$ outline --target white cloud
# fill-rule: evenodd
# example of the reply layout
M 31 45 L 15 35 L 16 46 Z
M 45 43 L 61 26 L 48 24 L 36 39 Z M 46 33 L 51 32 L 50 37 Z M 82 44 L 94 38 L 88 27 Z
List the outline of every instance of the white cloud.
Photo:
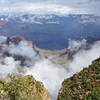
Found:
M 42 14 L 56 14 L 63 15 L 71 13 L 73 13 L 73 11 L 76 12 L 79 10 L 75 9 L 65 6 L 59 5 L 51 5 L 47 4 L 49 5 L 39 4 L 30 4 L 28 5 L 20 6 L 16 7 L 18 6 L 14 7 L 4 7 L 0 8 L 2 9 L 0 12 L 3 13 L 5 12 L 10 13 L 19 13 L 20 12 L 21 13 L 26 12 L 27 13 Z
M 97 0 L 95 1 L 96 0 L 89 1 L 91 0 L 69 0 L 71 1 L 63 0 L 37 0 L 39 1 L 35 0 L 0 0 L 0 13 L 6 13 L 4 12 L 8 13 L 7 12 L 11 13 L 14 12 L 12 13 L 17 12 L 15 13 L 22 12 L 20 13 L 25 12 L 29 12 L 37 14 L 45 14 L 43 13 L 48 14 L 49 12 L 49 14 L 53 13 L 54 14 L 63 14 L 61 15 L 72 13 L 77 14 L 84 13 L 88 14 L 87 13 L 91 14 L 89 13 L 98 14 L 99 16 L 99 9 L 98 11 L 100 3 L 100 2 L 97 2 Z
M 5 44 L 6 42 L 6 37 L 0 37 L 0 42 L 1 48 L 2 50 L 5 45 L 7 47 L 5 48 L 4 48 L 3 52 L 0 52 L 0 79 L 2 74 L 3 76 L 7 75 L 9 73 L 18 73 L 18 74 L 22 73 L 24 75 L 32 75 L 34 76 L 36 80 L 43 82 L 43 83 L 50 93 L 50 94 L 53 98 L 50 100 L 56 100 L 57 96 L 57 91 L 58 93 L 59 88 L 61 88 L 61 84 L 64 79 L 69 77 L 76 73 L 77 72 L 81 71 L 84 67 L 88 66 L 94 59 L 98 58 L 98 57 L 100 54 L 100 42 L 96 42 L 89 50 L 84 50 L 84 48 L 75 54 L 72 61 L 71 62 L 70 60 L 68 65 L 66 65 L 66 69 L 59 65 L 53 63 L 48 59 L 43 59 L 39 56 L 36 61 L 35 58 L 36 60 L 35 51 L 34 49 L 33 51 L 31 46 L 30 48 L 26 42 L 25 43 L 21 42 L 17 45 L 10 44 L 9 46 Z M 30 63 L 28 66 L 28 64 L 24 66 L 21 65 L 21 59 L 19 59 L 16 61 L 15 61 L 13 56 L 11 55 L 9 58 L 6 54 L 4 57 L 4 51 L 6 51 L 6 49 L 9 53 L 13 54 L 20 55 L 25 58 L 25 57 L 30 58 L 31 56 L 33 60 L 31 60 L 29 61 L 33 63 L 30 66 Z M 84 40 L 82 41 L 73 41 L 68 45 L 72 45 L 68 47 L 78 50 L 77 49 L 76 47 L 80 47 L 86 45 L 86 41 Z M 36 63 L 34 65 L 33 61 L 34 62 Z
M 67 72 L 63 67 L 52 63 L 51 61 L 45 59 L 41 61 L 40 61 L 35 64 L 35 66 L 30 67 L 32 68 L 27 68 L 27 71 L 25 75 L 32 75 L 36 78 L 35 79 L 40 81 L 43 82 L 43 83 L 50 93 L 52 99 L 50 100 L 57 100 L 57 94 L 60 88 L 62 82 L 67 76 Z

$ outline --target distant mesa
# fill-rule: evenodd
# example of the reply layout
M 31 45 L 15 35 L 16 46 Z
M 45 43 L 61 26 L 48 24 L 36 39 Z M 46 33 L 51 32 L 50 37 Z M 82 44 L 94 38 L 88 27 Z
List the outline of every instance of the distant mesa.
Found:
M 12 38 L 8 37 L 7 38 L 6 44 L 9 45 L 10 43 L 14 43 L 16 45 L 20 44 L 18 43 L 22 41 L 24 42 L 27 42 L 29 46 L 33 47 L 37 52 L 36 47 L 36 45 L 31 41 L 25 40 L 24 37 L 18 36 L 14 37 L 10 37 Z
M 26 40 L 22 37 L 7 37 L 6 41 L 4 42 L 6 43 L 1 44 L 1 47 L 0 48 L 2 56 L 13 57 L 15 61 L 19 61 L 20 60 L 21 61 L 21 65 L 24 66 L 25 65 L 29 66 L 29 64 L 26 64 L 27 61 L 31 63 L 32 61 L 32 65 L 34 61 L 35 62 L 35 60 L 33 61 L 31 60 L 35 59 L 40 59 L 40 53 L 37 49 L 36 45 L 31 41 L 28 41 Z M 31 55 L 31 56 L 26 54 L 29 52 L 33 53 Z M 5 44 L 6 46 L 6 47 L 4 50 L 3 47 Z M 15 51 L 15 47 L 17 47 L 16 49 Z M 21 49 L 23 51 L 20 51 Z M 18 50 L 19 48 L 20 50 Z M 27 49 L 24 49 L 25 48 Z M 29 51 L 30 50 L 32 51 Z M 21 52 L 23 53 L 20 53 Z

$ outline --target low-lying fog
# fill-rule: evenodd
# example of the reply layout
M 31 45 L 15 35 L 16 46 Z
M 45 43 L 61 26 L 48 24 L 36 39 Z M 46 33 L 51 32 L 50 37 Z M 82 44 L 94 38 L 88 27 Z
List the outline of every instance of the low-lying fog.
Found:
M 9 73 L 14 73 L 18 74 L 20 73 L 24 75 L 33 75 L 33 78 L 34 76 L 36 80 L 43 82 L 44 86 L 47 88 L 50 93 L 51 97 L 51 100 L 55 100 L 57 99 L 57 95 L 63 81 L 65 79 L 71 76 L 77 72 L 79 72 L 85 67 L 86 67 L 91 64 L 92 61 L 100 56 L 100 43 L 99 41 L 92 45 L 90 49 L 87 49 L 87 50 L 83 48 L 76 53 L 73 57 L 73 60 L 69 60 L 68 63 L 65 68 L 59 65 L 52 63 L 50 60 L 43 57 L 40 58 L 36 53 L 36 52 L 33 48 L 29 46 L 27 42 L 25 41 L 20 42 L 18 45 L 11 43 L 8 46 L 6 43 L 7 38 L 2 36 L 0 36 L 0 74 L 4 77 Z M 86 46 L 85 43 L 87 41 L 74 41 L 71 43 L 69 43 L 69 48 L 72 47 L 70 48 L 76 49 L 82 45 Z M 28 59 L 24 59 L 24 64 L 20 64 L 23 62 L 20 59 L 15 61 L 14 56 L 14 55 L 18 55 Z M 3 55 L 5 51 L 12 55 L 11 56 Z

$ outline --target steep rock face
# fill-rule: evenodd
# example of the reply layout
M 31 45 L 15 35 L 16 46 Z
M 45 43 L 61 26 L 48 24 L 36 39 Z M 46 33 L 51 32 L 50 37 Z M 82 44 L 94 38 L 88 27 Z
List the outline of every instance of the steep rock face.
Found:
M 49 94 L 47 90 L 46 90 L 44 86 L 41 82 L 37 81 L 31 76 L 24 76 L 26 77 L 19 76 L 21 77 L 13 75 L 9 75 L 10 80 L 7 82 L 3 80 L 0 80 L 0 100 L 9 100 L 7 99 L 12 100 L 20 100 L 18 99 L 23 100 L 50 100 Z
M 100 58 L 99 58 L 94 61 L 92 63 L 89 67 L 82 70 L 81 72 L 74 75 L 72 75 L 74 76 L 68 79 L 65 79 L 59 92 L 58 99 L 59 100 L 100 100 Z
M 25 37 L 11 37 L 13 38 L 7 37 L 6 44 L 10 45 L 8 44 L 13 43 L 16 45 L 17 45 L 22 41 L 27 42 L 29 46 L 33 47 L 34 49 L 36 47 L 34 43 L 32 41 L 28 41 L 23 38 Z
M 40 59 L 40 56 L 38 50 L 36 48 L 35 44 L 30 41 L 25 40 L 23 37 L 8 37 L 0 36 L 0 71 L 0 100 L 50 100 L 50 97 L 48 92 L 44 86 L 41 82 L 37 81 L 31 76 L 22 76 L 20 75 L 24 75 L 24 68 L 30 67 L 35 65 L 34 64 L 35 62 Z M 10 72 L 10 74 L 14 73 L 17 75 L 9 75 L 8 79 L 7 77 L 5 76 L 9 74 Z M 1 79 L 2 78 L 7 79 L 7 81 Z M 3 68 L 3 72 L 2 70 Z
M 13 57 L 15 61 L 20 61 L 21 63 L 21 65 L 25 66 L 29 66 L 33 64 L 36 60 L 40 59 L 40 54 L 38 50 L 36 48 L 35 44 L 33 42 L 25 40 L 23 37 L 11 37 L 13 38 L 7 37 L 6 36 L 5 40 L 3 36 L 3 40 L 1 36 L 2 41 L 1 39 L 0 42 L 0 55 L 2 55 L 4 57 Z M 27 63 L 28 62 L 30 63 Z

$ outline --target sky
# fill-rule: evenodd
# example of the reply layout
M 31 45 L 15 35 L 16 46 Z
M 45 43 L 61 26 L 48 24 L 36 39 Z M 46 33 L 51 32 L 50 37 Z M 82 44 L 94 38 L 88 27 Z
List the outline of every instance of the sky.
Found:
M 100 0 L 0 0 L 0 13 L 7 12 L 23 12 L 27 11 L 25 12 L 41 13 L 58 13 L 62 15 L 68 14 L 72 13 L 70 14 L 91 14 L 100 15 L 99 8 L 100 10 Z

